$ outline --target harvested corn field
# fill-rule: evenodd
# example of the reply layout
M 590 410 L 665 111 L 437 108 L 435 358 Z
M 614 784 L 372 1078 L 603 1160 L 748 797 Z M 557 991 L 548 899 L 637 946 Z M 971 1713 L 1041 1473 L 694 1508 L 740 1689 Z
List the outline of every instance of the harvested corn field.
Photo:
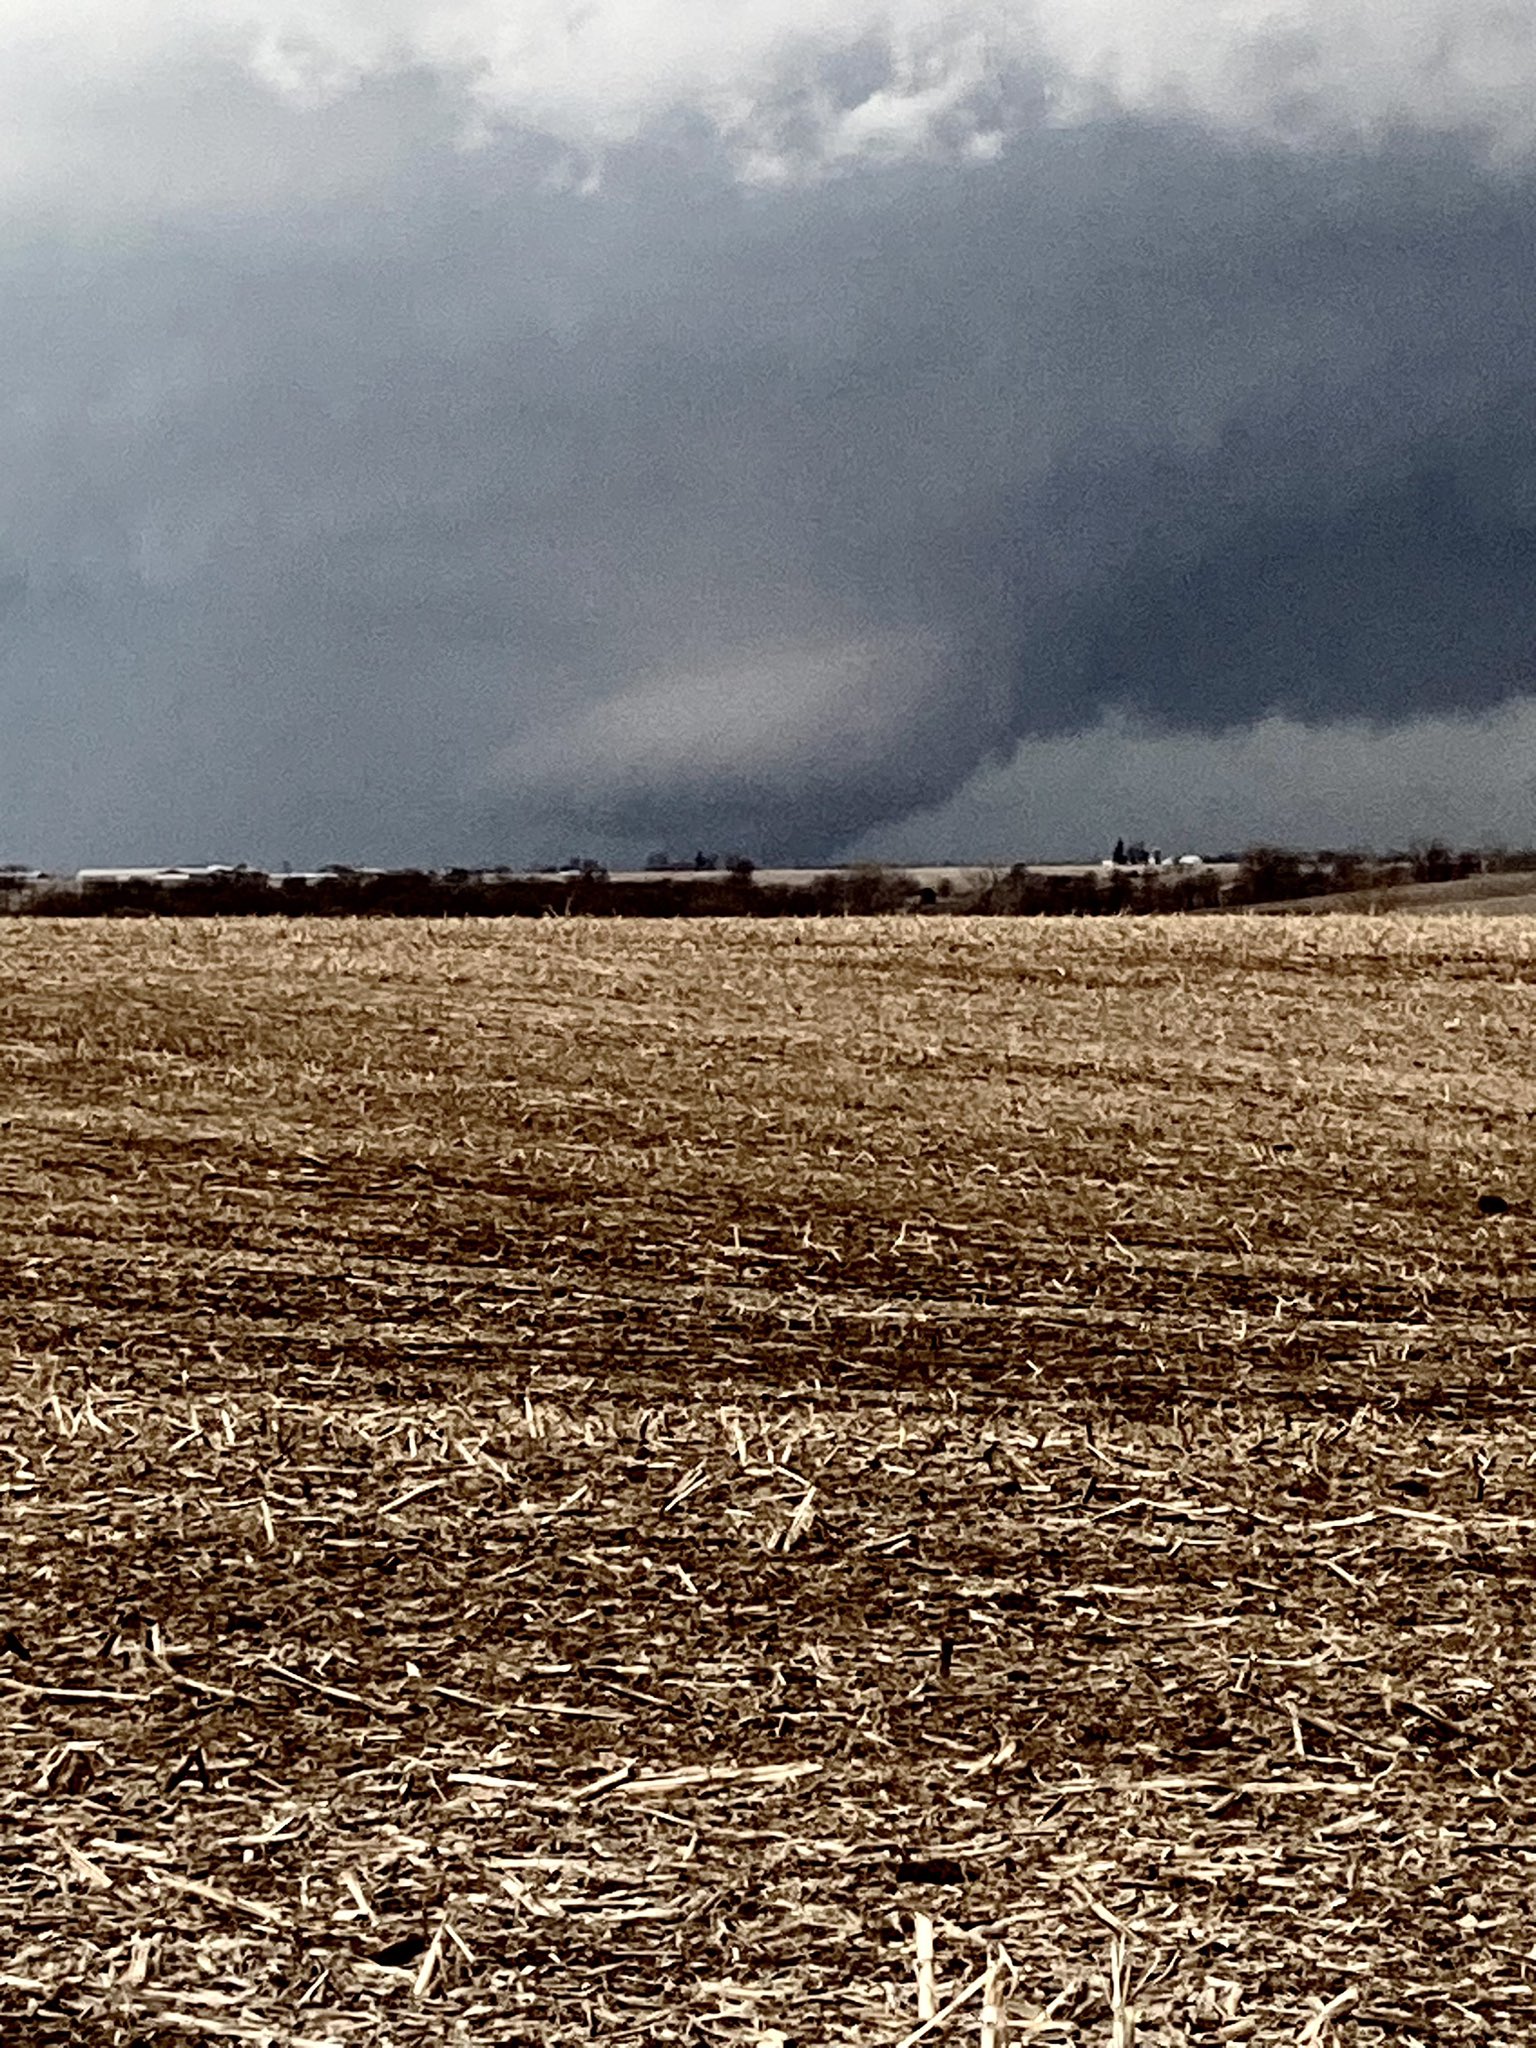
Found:
M 0 935 L 4 1456 L 0 1478 L 0 2037 L 8 2043 L 759 2043 L 1011 2043 L 1500 2044 L 1536 2038 L 1533 1297 L 1536 927 L 1522 920 L 844 923 L 809 925 L 9 924 Z

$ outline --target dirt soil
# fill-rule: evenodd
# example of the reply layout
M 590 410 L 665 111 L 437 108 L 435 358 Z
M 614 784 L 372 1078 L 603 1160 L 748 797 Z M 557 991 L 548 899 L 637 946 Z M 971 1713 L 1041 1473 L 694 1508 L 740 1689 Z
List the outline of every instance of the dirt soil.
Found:
M 31 2043 L 698 2043 L 895 2048 L 918 2028 L 913 1930 L 934 1922 L 940 2043 L 979 2039 L 988 1964 L 1018 2044 L 1492 2044 L 1536 2041 L 1536 1741 L 1532 1677 L 1536 924 L 1515 918 L 464 925 L 110 923 L 1 925 L 0 2041 Z

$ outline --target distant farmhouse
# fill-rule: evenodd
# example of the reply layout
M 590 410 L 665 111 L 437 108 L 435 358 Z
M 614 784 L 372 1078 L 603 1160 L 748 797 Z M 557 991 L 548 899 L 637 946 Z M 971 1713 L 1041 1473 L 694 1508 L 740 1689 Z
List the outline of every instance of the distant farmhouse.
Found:
M 1207 865 L 1204 856 L 1196 853 L 1186 853 L 1170 858 L 1165 856 L 1160 848 L 1149 849 L 1141 842 L 1129 843 L 1121 839 L 1116 842 L 1114 850 L 1099 863 L 1102 869 L 1129 868 L 1150 868 L 1159 869 L 1169 866 L 1185 869 L 1194 869 Z

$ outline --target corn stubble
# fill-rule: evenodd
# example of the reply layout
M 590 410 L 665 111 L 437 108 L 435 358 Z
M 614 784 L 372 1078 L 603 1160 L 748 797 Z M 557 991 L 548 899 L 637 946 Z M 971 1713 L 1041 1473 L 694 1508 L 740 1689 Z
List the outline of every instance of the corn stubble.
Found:
M 1532 1242 L 1536 923 L 1214 920 L 1191 923 L 842 922 L 828 925 L 9 924 L 0 942 L 5 1344 L 0 1543 L 0 2036 L 9 2042 L 856 2044 L 1517 2042 L 1536 2033 L 1532 1911 Z

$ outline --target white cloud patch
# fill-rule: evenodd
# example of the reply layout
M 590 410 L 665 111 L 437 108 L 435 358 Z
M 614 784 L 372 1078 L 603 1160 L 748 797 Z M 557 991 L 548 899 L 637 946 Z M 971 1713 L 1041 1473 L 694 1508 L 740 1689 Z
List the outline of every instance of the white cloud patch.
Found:
M 1132 111 L 1188 114 L 1210 123 L 1303 142 L 1367 141 L 1405 127 L 1483 134 L 1500 149 L 1523 151 L 1536 135 L 1536 17 L 1528 7 L 1496 0 L 1224 0 L 1140 0 L 1040 0 L 1035 15 L 1040 41 L 1071 105 L 1113 104 Z
M 114 89 L 148 90 L 180 65 L 245 76 L 288 103 L 314 110 L 384 77 L 422 70 L 449 82 L 461 98 L 461 136 L 483 123 L 511 123 L 586 153 L 634 139 L 657 122 L 688 113 L 721 137 L 748 176 L 770 180 L 853 159 L 987 156 L 1019 121 L 1073 122 L 1107 110 L 1186 117 L 1207 125 L 1305 145 L 1369 142 L 1408 127 L 1478 136 L 1497 154 L 1522 155 L 1536 137 L 1536 15 L 1526 6 L 1447 0 L 1123 0 L 847 0 L 835 10 L 810 0 L 591 0 L 579 8 L 554 0 L 203 0 L 195 9 L 182 0 L 0 0 L 0 56 L 7 80 L 7 136 L 0 150 L 0 176 L 26 190 L 41 159 L 57 164 L 58 145 L 93 100 Z

